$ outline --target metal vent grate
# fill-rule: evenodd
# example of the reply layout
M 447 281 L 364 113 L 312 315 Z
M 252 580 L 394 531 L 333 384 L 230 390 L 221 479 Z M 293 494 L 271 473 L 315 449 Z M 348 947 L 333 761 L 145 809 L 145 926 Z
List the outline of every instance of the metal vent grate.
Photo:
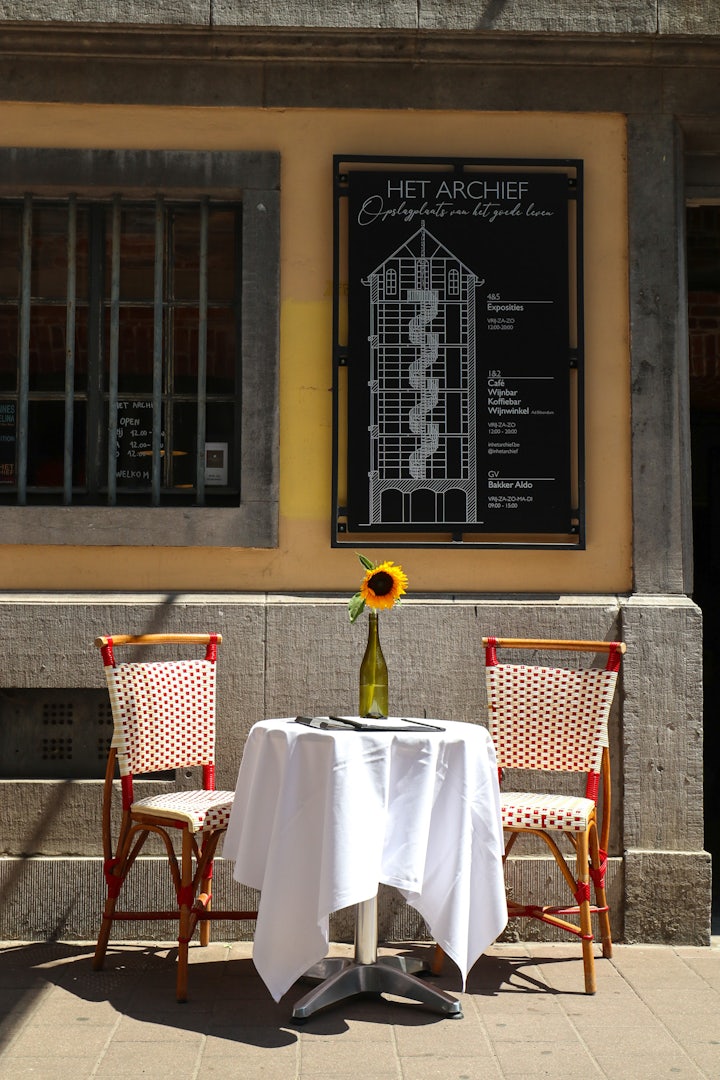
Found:
M 42 738 L 40 746 L 40 756 L 42 761 L 50 761 L 54 762 L 65 761 L 72 761 L 73 755 L 73 739 L 69 737 L 67 738 Z
M 82 689 L 0 689 L 0 779 L 99 779 L 103 777 L 112 734 L 113 721 L 106 690 Z

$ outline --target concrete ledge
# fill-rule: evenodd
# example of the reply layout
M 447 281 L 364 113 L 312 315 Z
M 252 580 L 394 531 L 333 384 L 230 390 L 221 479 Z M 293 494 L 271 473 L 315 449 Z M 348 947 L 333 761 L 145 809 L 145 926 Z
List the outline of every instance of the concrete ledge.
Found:
M 101 858 L 0 858 L 0 940 L 92 940 L 97 936 L 105 897 Z M 567 890 L 552 858 L 526 858 L 510 861 L 509 882 L 511 894 L 539 903 L 567 903 Z M 146 908 L 172 910 L 175 902 L 164 858 L 140 857 L 127 882 L 127 893 L 123 893 L 123 907 L 127 910 Z M 390 886 L 379 887 L 378 919 L 379 939 L 384 942 L 432 940 L 422 917 Z M 233 863 L 216 859 L 213 882 L 215 909 L 249 910 L 257 908 L 258 892 L 232 880 Z M 173 940 L 178 930 L 174 922 L 118 922 L 113 937 L 118 940 Z M 622 859 L 608 860 L 608 891 L 613 915 L 613 932 L 618 941 L 622 936 Z M 516 920 L 510 925 L 501 940 L 567 940 L 567 936 L 530 920 Z M 219 921 L 213 927 L 214 940 L 253 940 L 254 922 Z M 341 942 L 354 941 L 354 907 L 337 911 L 331 918 L 331 940 Z
M 710 914 L 707 900 L 710 884 L 710 856 L 705 852 L 634 852 L 608 859 L 607 886 L 614 942 L 710 945 Z M 105 899 L 101 858 L 6 858 L 0 859 L 0 940 L 93 940 L 97 934 Z M 522 857 L 508 861 L 508 894 L 531 903 L 567 904 L 567 888 L 553 859 L 544 857 Z M 171 911 L 175 900 L 164 858 L 142 857 L 129 879 L 123 905 L 127 910 L 150 906 Z M 431 940 L 431 935 L 421 916 L 392 887 L 379 887 L 379 939 L 384 942 Z M 249 910 L 257 908 L 258 892 L 232 880 L 232 863 L 218 858 L 214 869 L 214 909 Z M 177 925 L 170 921 L 118 923 L 114 936 L 118 940 L 174 940 Z M 500 941 L 567 941 L 569 936 L 533 920 L 511 920 Z M 218 921 L 212 932 L 215 940 L 253 940 L 254 922 Z M 331 941 L 352 942 L 354 935 L 354 908 L 337 911 L 331 918 Z
M 631 112 L 646 116 L 676 113 L 695 133 L 709 128 L 702 118 L 714 117 L 718 64 L 717 33 L 675 35 L 477 30 L 316 27 L 192 26 L 105 23 L 90 26 L 71 22 L 3 22 L 0 13 L 0 97 L 8 102 L 150 105 L 178 107 L 443 109 L 485 111 Z
M 10 940 L 93 940 L 97 937 L 105 898 L 102 858 L 0 858 L 0 936 Z M 123 907 L 127 910 L 149 909 L 172 910 L 176 903 L 165 858 L 139 858 L 123 890 Z M 232 863 L 218 859 L 215 864 L 214 887 L 214 905 L 216 909 L 252 910 L 257 908 L 257 892 L 235 882 L 232 877 Z M 151 940 L 154 936 L 171 941 L 177 937 L 177 925 L 173 922 L 128 922 L 116 923 L 113 936 L 119 940 Z M 214 934 L 216 939 L 252 940 L 254 922 L 219 922 Z
M 0 941 L 94 940 L 98 932 L 105 898 L 102 858 L 0 858 Z M 148 909 L 172 910 L 175 902 L 165 858 L 140 857 L 128 879 L 123 896 L 123 909 L 128 910 Z M 381 885 L 379 904 L 380 938 L 385 941 L 430 940 L 422 917 L 407 905 L 395 889 Z M 259 899 L 257 891 L 233 881 L 233 863 L 220 858 L 215 861 L 213 883 L 213 905 L 216 910 L 255 910 Z M 178 926 L 172 921 L 152 922 L 129 921 L 116 924 L 112 940 L 175 940 Z M 213 939 L 250 941 L 254 934 L 254 921 L 219 921 L 213 925 Z M 354 907 L 338 911 L 331 917 L 331 940 L 345 942 L 354 941 Z
M 527 856 L 508 859 L 506 875 L 508 896 L 524 903 L 543 905 L 568 905 L 573 903 L 568 888 L 556 863 L 550 856 Z M 622 857 L 612 857 L 607 860 L 606 888 L 609 905 L 613 940 L 619 942 L 624 941 L 624 920 L 623 903 L 624 881 L 623 862 Z M 499 941 L 573 941 L 571 936 L 533 919 L 511 919 Z M 568 857 L 568 866 L 574 871 L 575 860 Z

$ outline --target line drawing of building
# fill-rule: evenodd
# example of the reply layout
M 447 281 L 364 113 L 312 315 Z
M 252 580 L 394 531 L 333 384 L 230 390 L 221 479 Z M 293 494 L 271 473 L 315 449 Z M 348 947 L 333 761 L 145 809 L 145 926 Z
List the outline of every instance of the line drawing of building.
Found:
M 362 281 L 370 289 L 370 363 L 368 384 L 370 389 L 370 449 L 368 525 L 426 525 L 477 523 L 475 322 L 477 275 L 426 229 L 424 220 L 422 226 Z

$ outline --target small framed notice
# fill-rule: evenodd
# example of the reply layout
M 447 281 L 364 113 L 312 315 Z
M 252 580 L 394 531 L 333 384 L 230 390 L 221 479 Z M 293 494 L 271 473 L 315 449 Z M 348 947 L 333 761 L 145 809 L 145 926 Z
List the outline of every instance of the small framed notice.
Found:
M 206 485 L 226 486 L 228 482 L 228 442 L 211 442 L 205 444 L 205 481 Z

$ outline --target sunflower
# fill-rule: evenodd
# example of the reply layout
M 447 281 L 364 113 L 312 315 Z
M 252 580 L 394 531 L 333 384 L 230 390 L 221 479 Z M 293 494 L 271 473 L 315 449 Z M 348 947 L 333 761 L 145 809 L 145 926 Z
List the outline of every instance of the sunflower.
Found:
M 359 592 L 352 597 L 348 605 L 350 621 L 354 622 L 366 605 L 375 610 L 390 610 L 406 591 L 408 579 L 402 568 L 391 561 L 386 561 L 376 565 L 370 562 L 364 555 L 357 555 L 366 571 Z

